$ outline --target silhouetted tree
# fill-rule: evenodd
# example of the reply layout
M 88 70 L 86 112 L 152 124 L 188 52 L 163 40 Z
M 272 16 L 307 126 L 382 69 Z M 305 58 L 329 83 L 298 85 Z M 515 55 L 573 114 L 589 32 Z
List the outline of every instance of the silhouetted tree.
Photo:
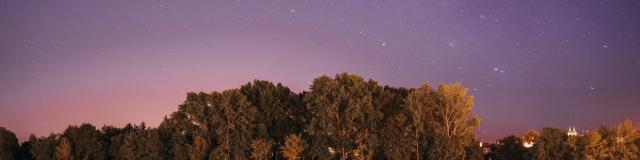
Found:
M 16 154 L 19 148 L 19 144 L 15 134 L 12 132 L 8 130 L 3 127 L 0 127 L 0 159 L 3 160 L 8 160 L 17 159 Z
M 53 134 L 52 134 L 47 137 L 43 137 L 37 138 L 33 135 L 30 136 L 29 140 L 32 147 L 31 150 L 32 155 L 35 160 L 50 160 L 54 158 L 54 155 L 55 149 L 58 145 L 59 141 L 58 143 L 57 135 Z
M 92 125 L 87 123 L 78 126 L 69 126 L 64 132 L 62 136 L 68 140 L 71 146 L 72 150 L 72 157 L 79 159 L 88 159 L 101 160 L 106 159 L 106 147 L 104 143 L 100 138 L 101 132 Z
M 541 134 L 535 141 L 533 148 L 535 158 L 541 160 L 553 160 L 562 159 L 564 153 L 563 148 L 563 144 L 567 138 L 566 132 L 565 132 L 560 129 L 550 128 L 546 127 L 548 128 L 544 128 Z
M 499 144 L 493 145 L 491 149 L 496 160 L 516 160 L 525 159 L 526 148 L 524 148 L 522 140 L 518 137 L 517 137 L 513 135 L 498 140 Z
M 162 159 L 163 151 L 163 146 L 156 129 L 146 129 L 143 124 L 143 129 L 127 133 L 124 137 L 124 142 L 120 148 L 119 153 L 120 154 L 119 159 L 131 160 L 144 159 Z

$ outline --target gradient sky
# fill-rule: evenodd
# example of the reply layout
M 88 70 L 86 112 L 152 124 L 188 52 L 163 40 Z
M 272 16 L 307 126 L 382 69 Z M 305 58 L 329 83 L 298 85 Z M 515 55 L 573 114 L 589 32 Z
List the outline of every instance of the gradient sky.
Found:
M 62 131 L 67 125 L 88 122 L 100 127 L 104 124 L 122 126 L 129 122 L 138 123 L 143 121 L 153 126 L 158 125 L 164 116 L 174 112 L 189 91 L 218 91 L 237 87 L 254 79 L 262 79 L 285 84 L 297 92 L 307 90 L 313 79 L 323 74 L 332 75 L 341 72 L 350 72 L 374 79 L 385 85 L 415 87 L 427 81 L 434 85 L 439 83 L 461 81 L 475 97 L 474 112 L 483 119 L 477 135 L 485 141 L 512 134 L 521 134 L 531 129 L 540 129 L 544 126 L 590 128 L 618 123 L 628 117 L 640 124 L 640 1 L 636 0 L 481 0 L 414 0 L 392 1 L 358 0 L 290 0 L 184 1 L 142 0 L 89 1 L 85 0 L 1 0 L 0 5 L 0 125 L 14 131 L 23 141 L 31 132 L 39 136 Z

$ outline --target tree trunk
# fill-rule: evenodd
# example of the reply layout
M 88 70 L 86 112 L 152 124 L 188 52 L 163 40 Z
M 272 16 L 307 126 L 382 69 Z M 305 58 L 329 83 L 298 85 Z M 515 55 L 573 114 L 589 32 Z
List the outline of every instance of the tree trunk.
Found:
M 417 129 L 416 130 L 416 160 L 420 160 L 420 156 L 419 143 L 420 139 L 419 138 L 419 133 Z

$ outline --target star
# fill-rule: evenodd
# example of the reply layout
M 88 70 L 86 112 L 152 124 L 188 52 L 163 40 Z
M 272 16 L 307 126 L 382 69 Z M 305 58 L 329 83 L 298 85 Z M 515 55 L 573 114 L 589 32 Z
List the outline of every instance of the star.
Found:
M 383 42 L 382 44 L 381 42 L 381 46 L 385 47 L 386 45 L 387 47 L 387 44 Z
M 449 42 L 448 46 L 452 48 L 456 46 L 456 43 L 452 42 Z
M 589 86 L 589 90 L 594 90 L 597 89 L 593 86 Z
M 608 48 L 608 45 L 607 44 L 603 44 L 602 47 L 604 48 Z
M 291 14 L 292 13 L 296 11 L 293 9 L 290 10 Z

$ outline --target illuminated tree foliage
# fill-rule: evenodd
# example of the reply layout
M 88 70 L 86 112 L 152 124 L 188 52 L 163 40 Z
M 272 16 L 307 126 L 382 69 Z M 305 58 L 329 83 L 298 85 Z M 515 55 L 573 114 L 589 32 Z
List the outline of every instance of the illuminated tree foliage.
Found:
M 268 159 L 270 156 L 273 145 L 274 142 L 271 140 L 259 139 L 255 139 L 257 140 L 252 141 L 251 146 L 252 150 L 251 155 L 252 158 L 256 160 L 261 160 Z
M 290 135 L 285 138 L 285 142 L 280 151 L 284 158 L 288 160 L 297 160 L 301 158 L 304 152 L 307 147 L 307 145 L 304 139 L 303 139 L 298 135 L 292 134 L 294 135 Z
M 260 80 L 255 80 L 238 88 L 215 92 L 188 93 L 185 100 L 176 111 L 165 117 L 157 128 L 147 127 L 143 122 L 139 125 L 128 124 L 123 127 L 104 126 L 99 130 L 91 124 L 71 125 L 62 133 L 41 137 L 32 136 L 20 145 L 14 133 L 0 127 L 0 159 L 41 160 L 121 160 L 134 159 L 187 160 L 284 159 L 290 160 L 307 159 L 391 159 L 408 160 L 441 159 L 445 160 L 460 159 L 468 160 L 483 159 L 483 151 L 474 132 L 481 120 L 472 113 L 474 99 L 460 83 L 442 84 L 433 89 L 426 83 L 418 88 L 399 88 L 379 85 L 375 80 L 366 80 L 359 76 L 342 72 L 334 77 L 320 76 L 314 80 L 308 91 L 296 94 L 284 85 Z M 603 127 L 584 134 L 570 136 L 562 129 L 544 128 L 541 133 L 531 132 L 521 137 L 513 136 L 506 137 L 491 145 L 491 152 L 484 157 L 495 159 L 583 159 L 587 160 L 606 159 L 639 159 L 640 134 L 629 120 L 611 128 Z M 525 146 L 524 142 L 532 142 L 533 146 Z

